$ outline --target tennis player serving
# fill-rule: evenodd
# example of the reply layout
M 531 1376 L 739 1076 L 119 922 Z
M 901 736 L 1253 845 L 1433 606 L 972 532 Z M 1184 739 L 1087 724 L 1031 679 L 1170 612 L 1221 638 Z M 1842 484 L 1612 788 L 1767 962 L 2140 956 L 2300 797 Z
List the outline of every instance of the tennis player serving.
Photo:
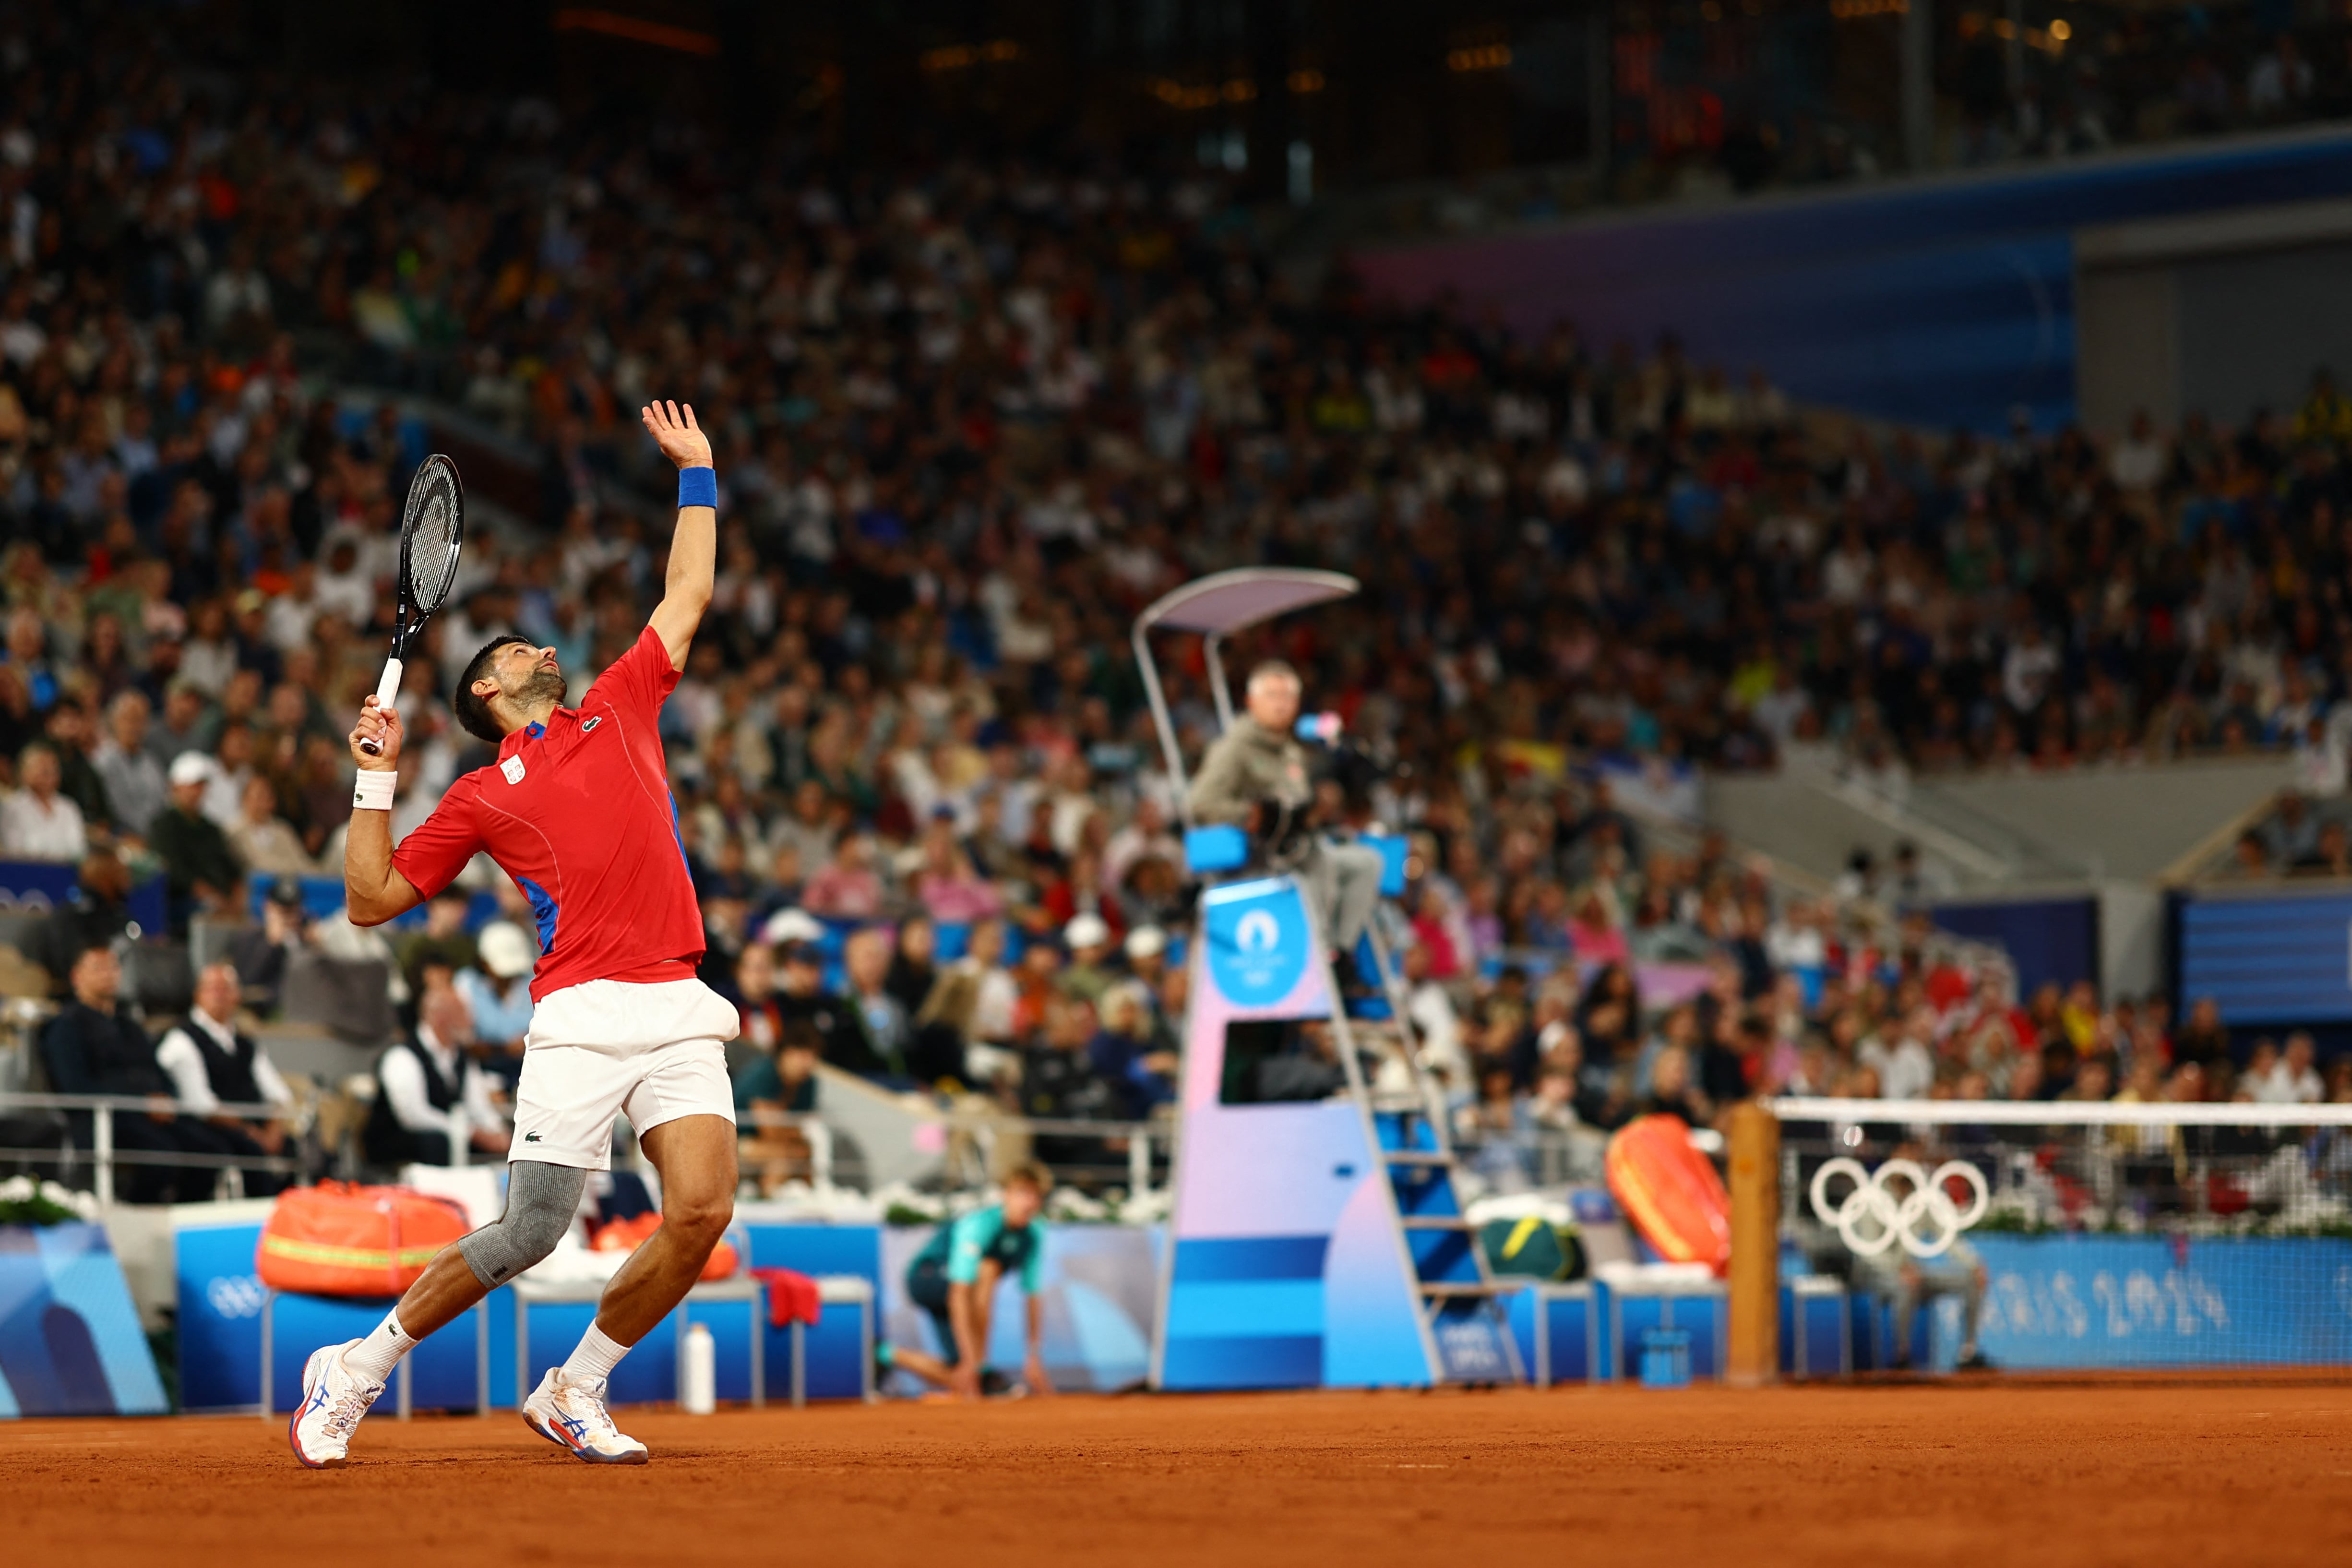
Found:
M 567 684 L 554 651 L 511 634 L 494 637 L 469 660 L 452 699 L 460 723 L 499 751 L 498 762 L 457 779 L 428 819 L 394 847 L 389 820 L 402 737 L 397 710 L 370 696 L 349 739 L 359 773 L 344 866 L 350 919 L 363 926 L 390 920 L 443 889 L 478 851 L 487 851 L 532 902 L 541 952 L 530 990 L 535 1005 L 519 1086 L 505 1215 L 441 1252 L 370 1336 L 313 1352 L 289 1436 L 297 1457 L 311 1468 L 343 1465 L 352 1432 L 408 1349 L 547 1255 L 571 1226 L 590 1171 L 607 1169 L 615 1115 L 625 1110 L 662 1180 L 663 1226 L 609 1282 L 586 1335 L 561 1367 L 548 1371 L 522 1409 L 530 1428 L 591 1463 L 644 1464 L 646 1446 L 617 1431 L 604 1401 L 608 1376 L 628 1349 L 671 1311 L 694 1282 L 730 1217 L 737 1174 L 732 1096 L 722 1046 L 737 1033 L 736 1009 L 694 978 L 705 941 L 667 783 L 656 721 L 713 592 L 717 494 L 710 445 L 689 407 L 655 402 L 641 410 L 644 425 L 678 470 L 678 510 L 663 598 L 634 646 L 602 673 L 575 710 L 561 706 Z

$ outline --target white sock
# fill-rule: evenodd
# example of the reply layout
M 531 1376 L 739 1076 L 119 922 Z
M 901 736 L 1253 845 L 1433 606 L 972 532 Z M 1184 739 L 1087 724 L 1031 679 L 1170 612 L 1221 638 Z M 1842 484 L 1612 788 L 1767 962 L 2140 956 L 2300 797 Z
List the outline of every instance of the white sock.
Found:
M 585 1335 L 561 1368 L 560 1376 L 569 1382 L 607 1378 L 630 1348 L 613 1340 L 593 1322 Z
M 398 1362 L 416 1342 L 399 1325 L 395 1309 L 363 1340 L 344 1353 L 344 1365 L 371 1383 L 386 1383 Z

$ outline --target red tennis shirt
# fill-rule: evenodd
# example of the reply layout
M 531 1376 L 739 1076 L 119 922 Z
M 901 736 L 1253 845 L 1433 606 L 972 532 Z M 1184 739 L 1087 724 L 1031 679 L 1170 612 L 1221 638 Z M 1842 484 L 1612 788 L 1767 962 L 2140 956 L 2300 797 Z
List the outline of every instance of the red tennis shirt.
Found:
M 692 977 L 705 949 L 703 926 L 684 850 L 657 730 L 658 710 L 678 679 L 661 638 L 648 626 L 633 647 L 598 677 L 577 709 L 557 708 L 547 721 L 508 734 L 497 763 L 455 780 L 431 816 L 395 847 L 392 866 L 427 899 L 446 887 L 478 851 L 487 851 L 530 900 L 542 952 L 530 988 L 534 1002 L 559 989 L 593 979 L 655 983 Z

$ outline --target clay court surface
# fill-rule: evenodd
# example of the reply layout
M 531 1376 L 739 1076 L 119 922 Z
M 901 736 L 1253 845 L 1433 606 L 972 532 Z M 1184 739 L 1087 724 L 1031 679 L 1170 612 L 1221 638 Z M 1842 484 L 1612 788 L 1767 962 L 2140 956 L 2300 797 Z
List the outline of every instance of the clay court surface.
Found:
M 1634 1389 L 1100 1399 L 727 1412 L 708 1418 L 630 1411 L 623 1424 L 655 1448 L 649 1468 L 595 1470 L 554 1451 L 510 1416 L 370 1419 L 344 1471 L 297 1469 L 279 1426 L 234 1419 L 0 1423 L 0 1556 L 11 1564 L 482 1564 L 800 1562 L 817 1564 L 1455 1563 L 1553 1561 L 1830 1564 L 2352 1562 L 2352 1386 L 2056 1387 L 1993 1384 L 1647 1394 Z

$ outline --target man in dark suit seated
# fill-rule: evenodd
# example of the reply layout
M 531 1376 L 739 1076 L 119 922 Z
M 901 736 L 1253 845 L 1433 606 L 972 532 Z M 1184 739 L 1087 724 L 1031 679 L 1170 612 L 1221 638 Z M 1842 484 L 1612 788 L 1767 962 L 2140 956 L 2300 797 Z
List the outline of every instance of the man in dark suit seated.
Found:
M 122 1152 L 226 1155 L 237 1152 L 218 1131 L 194 1118 L 177 1114 L 172 1081 L 158 1061 L 153 1042 L 118 1003 L 122 967 L 110 946 L 89 946 L 73 961 L 68 973 L 73 998 L 41 1032 L 40 1052 L 56 1093 L 145 1097 L 145 1111 L 117 1110 L 112 1118 L 114 1148 Z M 202 1201 L 212 1195 L 219 1167 L 126 1163 L 120 1168 L 116 1190 L 128 1201 L 146 1203 Z M 75 1145 L 84 1151 L 94 1149 L 94 1112 L 74 1111 L 68 1118 Z

